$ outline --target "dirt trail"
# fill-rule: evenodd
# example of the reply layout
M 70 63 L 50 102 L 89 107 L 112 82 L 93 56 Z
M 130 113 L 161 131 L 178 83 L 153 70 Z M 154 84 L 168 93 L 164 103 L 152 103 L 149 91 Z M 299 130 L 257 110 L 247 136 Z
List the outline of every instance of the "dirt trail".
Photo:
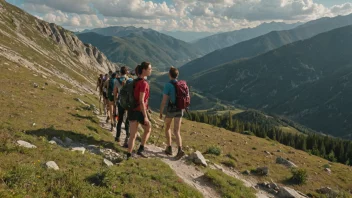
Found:
M 186 160 L 183 159 L 179 160 L 174 160 L 174 158 L 167 155 L 163 153 L 163 148 L 158 147 L 154 145 L 148 145 L 145 147 L 147 153 L 152 157 L 156 157 L 161 159 L 162 161 L 170 166 L 180 178 L 184 180 L 184 182 L 191 186 L 192 186 L 202 193 L 204 197 L 208 198 L 212 198 L 221 197 L 220 194 L 215 191 L 213 184 L 209 183 L 204 176 L 204 173 L 192 164 L 188 164 Z M 225 169 L 226 168 L 222 168 L 224 173 L 228 175 L 236 178 L 244 182 L 245 186 L 253 188 L 257 191 L 256 195 L 258 198 L 262 198 L 275 197 L 263 191 L 255 188 L 257 181 L 247 179 L 242 176 L 239 172 Z M 101 127 L 105 129 L 110 131 L 110 123 L 105 123 L 106 117 L 104 116 L 98 116 L 100 123 Z M 122 126 L 121 140 L 122 140 L 120 144 L 122 144 L 125 138 L 125 134 L 124 126 Z M 116 128 L 114 128 L 112 134 L 114 137 L 116 134 Z

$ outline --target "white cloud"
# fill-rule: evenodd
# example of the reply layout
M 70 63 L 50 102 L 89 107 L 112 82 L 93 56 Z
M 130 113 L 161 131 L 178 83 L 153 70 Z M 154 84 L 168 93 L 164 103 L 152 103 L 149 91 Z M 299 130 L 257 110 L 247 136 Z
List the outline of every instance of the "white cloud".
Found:
M 173 0 L 172 4 L 160 3 L 156 3 L 149 0 L 23 0 L 22 8 L 37 16 L 42 18 L 47 21 L 56 23 L 70 29 L 82 29 L 115 25 L 144 27 L 160 30 L 206 31 L 209 32 L 228 31 L 255 26 L 263 22 L 278 21 L 289 22 L 306 21 L 326 16 L 346 15 L 352 13 L 352 3 L 347 3 L 340 5 L 336 5 L 329 8 L 315 2 L 315 0 Z

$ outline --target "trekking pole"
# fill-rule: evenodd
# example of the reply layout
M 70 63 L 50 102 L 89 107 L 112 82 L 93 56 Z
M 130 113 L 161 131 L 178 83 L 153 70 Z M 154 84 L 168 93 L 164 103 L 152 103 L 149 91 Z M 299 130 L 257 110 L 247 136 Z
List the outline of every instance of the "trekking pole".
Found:
M 156 145 L 157 145 L 160 138 L 161 134 L 163 130 L 164 129 L 166 116 L 165 116 L 164 120 L 163 125 L 159 133 L 158 139 L 157 140 L 155 144 Z

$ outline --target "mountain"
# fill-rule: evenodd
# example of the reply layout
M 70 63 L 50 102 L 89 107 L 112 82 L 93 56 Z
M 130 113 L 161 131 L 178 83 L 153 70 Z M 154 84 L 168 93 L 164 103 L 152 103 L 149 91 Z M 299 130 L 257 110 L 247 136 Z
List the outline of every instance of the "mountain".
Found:
M 236 61 L 222 65 L 200 73 L 196 75 L 189 81 L 195 87 L 206 93 L 211 93 L 221 99 L 253 108 L 263 110 L 268 112 L 286 116 L 317 131 L 319 131 L 339 137 L 346 137 L 351 135 L 352 125 L 351 126 L 352 119 L 349 109 L 352 108 L 352 95 L 349 93 L 352 89 L 352 84 L 350 80 L 352 71 L 352 26 L 347 26 L 324 33 L 318 35 L 310 39 L 299 41 L 293 43 L 271 51 L 248 60 Z
M 300 40 L 306 39 L 318 34 L 337 28 L 352 24 L 352 13 L 351 15 L 334 17 L 335 18 L 324 18 L 309 22 L 291 30 L 279 31 L 274 31 L 247 41 L 242 42 L 226 48 L 212 52 L 200 58 L 194 60 L 186 64 L 180 68 L 180 72 L 189 76 L 201 71 L 238 59 L 253 57 L 277 48 L 290 43 Z
M 194 46 L 202 50 L 202 52 L 207 54 L 216 50 L 231 46 L 240 42 L 248 40 L 268 33 L 272 31 L 288 30 L 296 27 L 302 23 L 287 24 L 280 22 L 272 22 L 270 23 L 263 23 L 256 27 L 252 28 L 248 28 L 227 32 L 217 34 L 206 37 L 198 40 L 194 42 Z
M 200 32 L 182 31 L 161 31 L 161 33 L 168 35 L 180 40 L 187 42 L 191 42 L 191 43 L 203 38 L 216 34 L 217 33 L 209 32 Z
M 180 66 L 200 56 L 201 54 L 198 50 L 190 44 L 167 35 L 158 32 L 151 29 L 138 28 L 132 27 L 121 27 L 117 26 L 115 27 L 99 28 L 91 30 L 87 30 L 79 34 L 78 37 L 86 42 L 94 44 L 107 55 L 110 60 L 121 62 L 133 67 L 143 61 L 149 61 L 157 68 L 163 71 L 172 66 Z M 98 41 L 96 33 L 101 35 Z M 91 34 L 92 32 L 96 34 Z

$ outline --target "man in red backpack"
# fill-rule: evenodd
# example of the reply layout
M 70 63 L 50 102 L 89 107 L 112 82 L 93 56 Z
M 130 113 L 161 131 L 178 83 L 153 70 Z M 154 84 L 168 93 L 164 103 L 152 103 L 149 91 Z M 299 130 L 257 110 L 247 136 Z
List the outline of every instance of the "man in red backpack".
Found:
M 169 74 L 170 82 L 166 83 L 164 87 L 163 94 L 163 98 L 160 107 L 160 119 L 162 119 L 165 105 L 168 102 L 165 120 L 165 132 L 167 140 L 167 147 L 165 151 L 166 155 L 172 155 L 171 138 L 171 132 L 170 128 L 172 120 L 174 119 L 174 134 L 176 137 L 176 142 L 178 146 L 178 152 L 176 156 L 177 160 L 182 158 L 185 154 L 182 148 L 182 139 L 180 133 L 181 124 L 184 111 L 189 106 L 190 102 L 189 91 L 187 85 L 185 81 L 179 81 L 177 80 L 179 73 L 178 68 L 170 67 Z

